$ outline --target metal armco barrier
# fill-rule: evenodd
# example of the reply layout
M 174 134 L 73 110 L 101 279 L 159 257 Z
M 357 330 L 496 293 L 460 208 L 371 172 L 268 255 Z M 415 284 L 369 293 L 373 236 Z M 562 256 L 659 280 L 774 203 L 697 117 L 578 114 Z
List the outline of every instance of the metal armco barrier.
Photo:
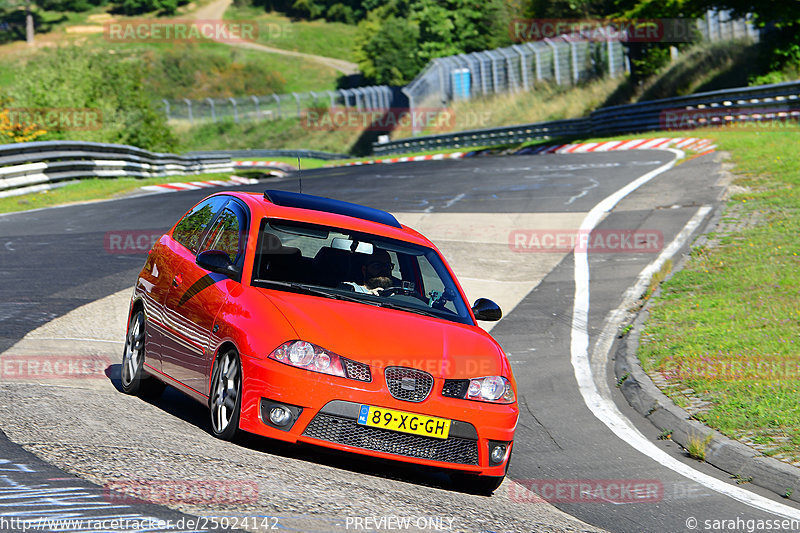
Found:
M 373 152 L 377 155 L 383 155 L 431 150 L 443 148 L 466 148 L 478 146 L 494 146 L 560 138 L 574 138 L 664 130 L 690 130 L 698 127 L 715 126 L 741 122 L 784 121 L 800 119 L 800 81 L 723 90 L 598 109 L 585 118 L 554 121 L 401 139 L 385 143 L 373 143 Z
M 212 155 L 222 157 L 229 157 L 233 159 L 266 158 L 276 157 L 303 158 L 310 158 L 324 160 L 334 160 L 351 158 L 351 155 L 339 154 L 327 152 L 311 150 L 271 149 L 248 149 L 246 150 L 224 150 L 202 151 L 195 151 L 186 153 L 185 156 L 208 156 Z
M 229 156 L 205 155 L 181 156 L 173 154 L 154 153 L 131 146 L 71 141 L 47 141 L 0 145 L 0 197 L 11 196 L 50 189 L 65 181 L 86 178 L 97 178 L 132 177 L 143 178 L 210 173 L 233 172 L 233 166 Z

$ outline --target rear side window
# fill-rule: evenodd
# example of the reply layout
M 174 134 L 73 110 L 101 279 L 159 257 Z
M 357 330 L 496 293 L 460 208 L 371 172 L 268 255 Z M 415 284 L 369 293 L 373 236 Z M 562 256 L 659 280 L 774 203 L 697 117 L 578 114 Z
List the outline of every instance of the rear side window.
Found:
M 178 222 L 173 233 L 173 238 L 192 252 L 196 254 L 202 237 L 209 225 L 216 215 L 229 199 L 229 197 L 223 196 L 216 196 L 203 201 L 198 204 Z
M 202 251 L 213 250 L 224 251 L 229 257 L 231 263 L 236 264 L 243 251 L 241 230 L 243 226 L 243 221 L 231 210 L 226 207 L 222 212 L 209 232 Z

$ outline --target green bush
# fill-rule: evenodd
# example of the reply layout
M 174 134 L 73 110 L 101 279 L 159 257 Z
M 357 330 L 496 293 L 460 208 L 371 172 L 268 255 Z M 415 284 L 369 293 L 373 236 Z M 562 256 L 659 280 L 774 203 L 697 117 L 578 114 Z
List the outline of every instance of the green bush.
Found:
M 148 88 L 156 99 L 199 98 L 240 96 L 246 94 L 279 94 L 285 92 L 285 80 L 279 72 L 274 72 L 269 61 L 248 61 L 243 51 L 229 47 L 211 47 L 195 45 L 177 45 L 167 50 L 150 50 L 140 55 L 141 60 L 147 64 L 148 72 L 147 76 Z
M 135 57 L 123 57 L 104 51 L 72 46 L 48 50 L 24 66 L 8 91 L 16 108 L 66 110 L 73 109 L 89 109 L 98 113 L 101 119 L 101 127 L 83 130 L 61 124 L 47 125 L 48 134 L 40 140 L 68 139 L 127 144 L 155 151 L 171 151 L 177 146 L 177 139 L 167 126 L 165 118 L 154 106 L 145 82 L 146 71 L 143 62 Z

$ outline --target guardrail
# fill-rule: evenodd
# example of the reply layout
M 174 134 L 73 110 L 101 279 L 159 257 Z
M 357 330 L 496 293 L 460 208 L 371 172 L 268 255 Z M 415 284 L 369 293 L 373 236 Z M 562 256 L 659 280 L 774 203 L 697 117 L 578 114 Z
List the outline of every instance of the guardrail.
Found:
M 788 82 L 777 84 L 722 90 L 598 109 L 585 118 L 554 121 L 401 139 L 385 143 L 373 143 L 373 152 L 377 155 L 383 155 L 450 148 L 463 148 L 511 144 L 558 138 L 574 138 L 664 130 L 686 130 L 702 127 L 723 125 L 738 122 L 783 121 L 800 119 L 800 82 Z
M 327 152 L 311 150 L 271 149 L 248 149 L 246 150 L 224 150 L 202 151 L 195 151 L 186 153 L 185 156 L 204 156 L 209 155 L 225 157 L 226 156 L 232 159 L 269 158 L 281 157 L 298 158 L 309 158 L 325 160 L 334 160 L 351 158 L 351 155 L 339 154 Z
M 196 174 L 233 172 L 233 167 L 230 157 L 214 155 L 181 156 L 173 154 L 154 153 L 131 146 L 72 141 L 47 141 L 0 145 L 0 197 L 4 197 L 46 190 L 72 180 L 96 177 L 102 178 L 125 177 L 145 178 Z

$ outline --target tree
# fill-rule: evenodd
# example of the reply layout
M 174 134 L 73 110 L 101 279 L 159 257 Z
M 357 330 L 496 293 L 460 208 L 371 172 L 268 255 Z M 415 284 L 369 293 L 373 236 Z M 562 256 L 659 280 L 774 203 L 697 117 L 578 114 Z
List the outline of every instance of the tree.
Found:
M 252 0 L 253 5 L 262 6 L 268 11 L 277 11 L 293 17 L 308 19 L 323 18 L 327 20 L 354 24 L 364 19 L 369 11 L 379 7 L 383 4 L 384 0 Z
M 750 15 L 757 26 L 771 29 L 761 43 L 766 45 L 763 61 L 772 71 L 793 70 L 800 70 L 800 3 L 796 0 L 775 0 L 764 2 L 749 0 L 618 0 L 617 7 L 619 15 L 632 18 L 681 17 L 702 17 L 707 10 L 731 11 L 733 18 L 743 18 Z
M 386 14 L 384 8 L 371 11 L 367 19 L 359 24 L 354 44 L 356 61 L 365 78 L 377 84 L 402 85 L 408 82 L 425 64 L 417 52 L 420 37 L 419 26 L 413 21 Z
M 527 0 L 523 6 L 523 16 L 527 18 L 560 18 L 573 19 L 580 18 L 584 19 L 593 18 L 603 18 L 608 16 L 614 11 L 613 0 Z
M 510 28 L 511 10 L 506 0 L 393 0 L 371 11 L 359 25 L 354 47 L 358 64 L 367 79 L 372 82 L 398 85 L 408 83 L 432 59 L 440 57 L 489 49 L 511 44 Z
M 178 0 L 114 0 L 114 4 L 126 15 L 136 15 L 156 11 L 158 11 L 165 15 L 169 15 L 174 14 L 179 4 Z
M 757 2 L 750 0 L 696 0 L 703 9 L 731 10 L 734 17 L 743 17 L 749 14 L 753 16 L 755 25 L 765 28 L 772 28 L 765 40 L 769 46 L 769 50 L 763 59 L 772 71 L 790 71 L 794 77 L 800 69 L 800 3 L 796 0 L 777 0 Z
M 50 11 L 59 11 L 80 12 L 88 10 L 96 6 L 105 4 L 108 0 L 0 0 L 0 16 L 7 17 L 13 21 L 12 25 L 23 28 L 26 41 L 30 44 L 34 43 L 36 29 L 48 31 L 48 27 L 52 22 L 43 21 L 34 8 Z M 21 21 L 16 21 L 16 15 L 22 17 Z M 4 11 L 6 15 L 2 16 Z

